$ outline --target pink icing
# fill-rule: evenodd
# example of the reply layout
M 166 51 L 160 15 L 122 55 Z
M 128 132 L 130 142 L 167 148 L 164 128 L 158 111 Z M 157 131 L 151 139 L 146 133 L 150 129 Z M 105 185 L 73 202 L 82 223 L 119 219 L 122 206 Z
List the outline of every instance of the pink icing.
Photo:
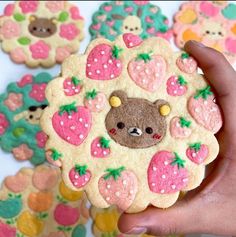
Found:
M 39 41 L 34 44 L 30 45 L 30 50 L 32 54 L 32 58 L 37 59 L 45 59 L 49 57 L 50 46 L 47 44 L 42 40 Z
M 158 55 L 153 55 L 155 56 L 151 56 L 151 60 L 145 63 L 144 60 L 137 60 L 135 59 L 130 62 L 128 66 L 128 71 L 131 78 L 138 86 L 148 91 L 152 92 L 156 91 L 161 84 L 165 77 L 166 71 L 166 63 L 163 57 Z
M 83 17 L 80 15 L 79 8 L 75 6 L 71 7 L 70 10 L 71 18 L 74 20 L 80 20 L 78 19 L 83 20 Z
M 115 21 L 113 20 L 109 20 L 105 22 L 107 23 L 106 24 L 111 27 L 115 24 Z
M 150 190 L 153 192 L 161 194 L 169 194 L 177 192 L 181 190 L 187 186 L 188 180 L 188 173 L 186 169 L 181 167 L 179 169 L 177 165 L 170 164 L 174 161 L 175 156 L 173 153 L 166 151 L 160 151 L 154 155 L 149 165 L 148 172 L 148 182 Z
M 29 74 L 25 75 L 24 75 L 19 82 L 17 82 L 18 87 L 22 87 L 21 88 L 27 85 L 32 83 L 33 81 L 33 75 Z
M 45 94 L 45 90 L 47 85 L 46 83 L 42 83 L 40 84 L 34 84 L 32 85 L 32 89 L 30 93 L 29 94 L 30 97 L 34 99 L 38 102 L 42 102 L 46 99 Z
M 112 10 L 112 6 L 110 5 L 106 5 L 108 6 L 104 6 L 103 9 L 108 12 Z
M 163 33 L 162 32 L 158 32 L 155 34 L 158 38 L 159 37 L 163 38 L 169 41 L 173 36 L 173 32 L 172 29 L 169 29 L 169 30 Z
M 69 48 L 67 47 L 58 47 L 56 50 L 56 60 L 58 63 L 62 63 L 66 58 L 70 56 L 71 53 Z
M 27 1 L 23 0 L 25 1 L 20 1 L 19 4 L 20 8 L 21 8 L 23 13 L 28 14 L 26 13 L 36 12 L 37 10 L 37 9 L 39 2 L 37 1 Z
M 8 127 L 9 125 L 9 123 L 5 115 L 6 114 L 0 113 L 0 135 L 3 135 Z
M 101 137 L 99 137 L 95 138 L 92 142 L 91 147 L 91 156 L 93 157 L 100 158 L 104 158 L 110 155 L 110 151 L 111 153 L 110 148 L 102 148 L 100 141 Z
M 17 160 L 22 160 L 20 161 L 26 160 L 30 160 L 32 157 L 34 153 L 33 150 L 28 147 L 28 145 L 24 144 L 21 145 L 17 147 L 12 149 L 12 152 L 14 156 Z
M 93 99 L 85 99 L 84 104 L 90 111 L 95 112 L 101 112 L 105 107 L 107 103 L 106 104 L 107 100 L 106 97 L 104 93 L 99 92 L 95 98 Z
M 192 132 L 193 131 L 189 128 L 185 127 L 181 127 L 179 118 L 177 117 L 175 117 L 171 120 L 170 125 L 170 132 L 172 137 L 177 138 L 185 138 L 190 136 Z
M 150 16 L 146 16 L 145 21 L 148 23 L 153 23 L 154 22 L 153 19 L 150 18 Z
M 52 13 L 56 13 L 63 10 L 65 6 L 65 1 L 47 1 L 45 4 L 45 5 Z
M 220 10 L 220 8 L 216 7 L 211 3 L 209 2 L 201 1 L 200 5 L 200 9 L 202 13 L 203 13 L 207 16 L 213 17 L 217 15 L 218 15 L 218 14 Z
M 40 148 L 44 148 L 46 144 L 48 138 L 46 134 L 42 131 L 40 131 L 36 134 L 36 138 L 35 136 L 37 143 L 38 147 Z
M 147 29 L 147 32 L 150 34 L 154 34 L 156 30 L 155 29 L 154 27 L 151 27 Z
M 15 6 L 13 5 L 15 4 L 7 4 L 5 8 L 4 9 L 4 15 L 7 16 L 11 16 L 13 14 Z
M 97 31 L 101 28 L 101 24 L 99 23 L 95 24 L 94 23 L 91 27 L 92 29 Z
M 77 86 L 73 84 L 72 80 L 70 79 L 72 78 L 66 78 L 68 79 L 64 80 L 63 85 L 64 92 L 66 96 L 73 96 L 80 93 L 82 88 L 82 86 L 83 85 L 79 84 Z
M 195 149 L 189 148 L 186 150 L 186 156 L 193 162 L 197 164 L 201 164 L 205 161 L 208 156 L 209 152 L 208 147 L 206 145 L 202 144 L 200 150 L 198 151 L 193 150 Z
M 132 48 L 141 44 L 142 43 L 142 39 L 137 35 L 135 35 L 131 33 L 127 33 L 123 34 L 123 40 L 125 43 L 127 48 Z
M 78 146 L 83 143 L 83 142 L 86 138 L 88 135 L 91 128 L 92 122 L 92 117 L 90 112 L 87 108 L 80 106 L 78 107 L 77 108 L 77 112 L 72 112 L 70 116 L 68 113 L 64 112 L 61 116 L 58 112 L 53 115 L 52 122 L 53 127 L 56 132 L 62 139 L 71 144 Z
M 149 0 L 141 1 L 137 0 L 134 0 L 133 2 L 138 5 L 141 6 L 145 5 L 149 3 Z
M 79 30 L 74 23 L 71 23 L 67 24 L 62 24 L 60 27 L 60 35 L 61 37 L 66 39 L 70 41 L 74 40 L 77 36 L 79 34 Z
M 8 97 L 7 98 L 4 102 L 4 104 L 10 109 L 8 110 L 14 111 L 21 107 L 23 104 L 22 100 L 23 98 L 22 94 L 13 93 L 9 93 Z
M 19 193 L 24 191 L 28 186 L 30 182 L 30 177 L 20 172 L 15 175 L 16 176 L 11 176 L 7 177 L 4 181 L 5 186 L 11 191 L 15 193 Z
M 227 50 L 231 53 L 236 54 L 236 39 L 235 39 L 228 37 L 225 42 L 225 46 Z
M 134 173 L 130 171 L 123 171 L 120 177 L 116 180 L 115 181 L 113 177 L 111 177 L 106 180 L 105 181 L 104 176 L 99 179 L 98 184 L 99 191 L 100 193 L 103 197 L 106 202 L 112 205 L 116 205 L 122 210 L 127 210 L 133 202 L 135 198 L 136 194 L 138 190 L 138 182 L 136 177 Z
M 101 44 L 96 46 L 95 46 L 91 52 L 89 54 L 87 59 L 86 72 L 86 76 L 91 79 L 98 80 L 110 80 L 116 78 L 121 74 L 122 68 L 122 64 L 121 60 L 114 57 L 113 58 L 112 51 L 112 47 L 109 45 L 105 44 Z
M 180 70 L 186 73 L 190 74 L 194 73 L 197 69 L 197 63 L 192 57 L 186 58 L 183 59 L 181 56 L 177 58 L 176 63 L 176 64 Z
M 16 237 L 16 228 L 14 228 L 0 221 L 0 237 Z
M 5 39 L 11 39 L 19 36 L 21 32 L 21 29 L 19 24 L 9 19 L 5 21 L 4 20 L 2 27 L 0 29 L 0 34 L 2 34 Z
M 56 221 L 59 225 L 66 226 L 74 225 L 78 221 L 80 217 L 80 213 L 78 208 L 74 208 L 68 205 L 64 204 L 58 204 L 55 209 L 54 212 L 54 217 Z
M 91 172 L 88 170 L 86 170 L 86 174 L 82 175 L 81 175 L 77 172 L 75 168 L 72 168 L 70 172 L 69 171 L 69 176 L 70 180 L 74 187 L 79 188 L 81 188 L 85 186 L 90 181 L 91 177 Z
M 10 56 L 13 61 L 17 63 L 24 63 L 27 59 L 27 57 L 24 50 L 21 48 L 16 48 L 10 52 Z
M 127 12 L 132 12 L 134 10 L 133 7 L 129 6 L 131 7 L 126 7 L 125 10 Z
M 178 76 L 171 76 L 167 81 L 167 93 L 172 96 L 181 96 L 185 94 L 187 90 L 187 86 L 185 85 L 183 85 L 179 84 L 178 80 Z
M 207 100 L 205 100 L 202 98 L 195 99 L 194 96 L 189 99 L 188 104 L 188 110 L 191 115 L 195 120 L 197 123 L 201 125 L 208 130 L 214 133 L 218 132 L 222 126 L 222 116 L 219 108 L 217 104 L 213 102 L 214 98 L 213 96 L 209 96 Z

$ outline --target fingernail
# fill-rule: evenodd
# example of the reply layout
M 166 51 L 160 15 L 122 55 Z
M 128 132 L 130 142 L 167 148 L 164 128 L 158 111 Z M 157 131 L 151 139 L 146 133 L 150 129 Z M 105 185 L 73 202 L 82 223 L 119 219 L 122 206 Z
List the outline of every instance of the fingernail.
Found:
M 135 227 L 133 228 L 124 234 L 143 234 L 147 232 L 147 228 L 145 227 Z
M 189 41 L 199 47 L 203 47 L 201 48 L 207 47 L 205 45 L 200 42 L 193 40 L 191 40 Z

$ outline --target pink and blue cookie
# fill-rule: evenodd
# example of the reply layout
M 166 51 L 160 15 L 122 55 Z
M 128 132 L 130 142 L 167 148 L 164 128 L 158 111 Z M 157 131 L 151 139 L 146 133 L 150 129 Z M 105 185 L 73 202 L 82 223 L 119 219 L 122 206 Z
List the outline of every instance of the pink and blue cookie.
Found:
M 173 28 L 174 32 L 176 45 L 180 48 L 183 48 L 184 44 L 189 40 L 195 40 L 201 42 L 209 47 L 213 48 L 224 54 L 228 60 L 233 64 L 236 60 L 236 3 L 227 3 L 227 1 L 189 1 L 191 2 L 184 3 L 176 14 L 174 19 L 175 21 Z
M 172 36 L 172 32 L 168 25 L 168 20 L 159 7 L 151 3 L 150 4 L 148 0 L 144 1 L 109 1 L 104 3 L 100 6 L 98 11 L 93 14 L 92 23 L 89 29 L 92 39 L 99 37 L 104 37 L 110 40 L 114 40 L 118 35 L 126 33 L 131 33 L 136 35 L 143 39 L 153 36 L 157 36 L 165 38 L 169 40 Z
M 40 73 L 35 76 L 28 74 L 22 77 L 18 82 L 14 82 L 9 84 L 5 93 L 0 96 L 0 147 L 5 151 L 12 152 L 15 158 L 20 161 L 29 160 L 35 165 L 42 164 L 45 160 L 45 156 L 44 147 L 48 136 L 40 129 L 39 121 L 43 110 L 47 107 L 48 103 L 45 97 L 46 84 L 53 78 L 47 73 Z
M 24 0 L 6 5 L 3 15 L 0 18 L 0 40 L 3 51 L 9 54 L 11 59 L 16 63 L 21 64 L 23 63 L 30 67 L 38 67 L 36 66 L 51 67 L 57 63 L 62 63 L 65 58 L 79 50 L 80 42 L 84 38 L 83 29 L 84 21 L 81 15 L 78 7 L 66 1 L 29 1 Z

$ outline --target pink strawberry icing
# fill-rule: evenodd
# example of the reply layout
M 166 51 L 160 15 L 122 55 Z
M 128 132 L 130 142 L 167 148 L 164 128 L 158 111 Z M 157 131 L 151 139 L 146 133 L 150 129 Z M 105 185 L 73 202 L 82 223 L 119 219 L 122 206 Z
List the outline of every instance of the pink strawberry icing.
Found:
M 38 7 L 39 3 L 38 1 L 28 1 L 22 0 L 24 1 L 20 1 L 19 4 L 20 7 L 23 13 L 28 14 L 26 13 L 36 12 Z
M 226 49 L 231 53 L 236 54 L 236 39 L 235 39 L 228 37 L 225 42 Z
M 25 51 L 21 48 L 16 48 L 10 52 L 10 56 L 13 61 L 17 63 L 24 63 L 27 59 L 27 57 Z
M 135 59 L 130 62 L 128 66 L 128 71 L 131 78 L 138 86 L 148 91 L 152 92 L 156 91 L 161 84 L 164 79 L 166 72 L 166 63 L 163 57 L 158 55 L 154 55 L 156 56 L 151 56 L 151 60 L 146 62 L 146 64 L 144 60 L 137 60 Z
M 19 82 L 17 82 L 18 87 L 22 87 L 21 88 L 27 85 L 32 83 L 33 81 L 33 75 L 29 74 L 25 75 L 24 75 Z
M 54 211 L 54 217 L 56 221 L 59 225 L 66 226 L 74 225 L 79 219 L 80 215 L 79 209 L 78 208 L 74 208 L 68 205 L 62 203 L 57 205 Z
M 63 10 L 65 5 L 65 1 L 47 1 L 45 4 L 45 5 L 52 13 L 56 13 Z
M 5 39 L 11 39 L 19 36 L 21 32 L 21 29 L 19 24 L 9 19 L 5 21 L 4 20 L 2 27 L 0 29 L 0 34 L 2 34 Z
M 202 12 L 203 13 L 207 16 L 212 17 L 216 16 L 218 14 L 220 10 L 220 8 L 214 6 L 213 3 L 209 2 L 201 1 L 200 5 L 200 9 Z
M 100 112 L 104 109 L 107 104 L 107 99 L 104 93 L 99 92 L 95 98 L 94 99 L 90 98 L 91 99 L 85 99 L 84 104 L 90 111 L 95 112 Z
M 9 125 L 9 123 L 5 115 L 6 114 L 0 113 L 0 135 L 3 135 L 4 134 L 6 130 Z
M 45 59 L 49 57 L 49 52 L 51 48 L 51 47 L 42 40 L 39 41 L 34 44 L 30 45 L 30 50 L 32 54 L 32 58 L 37 59 Z
M 51 150 L 47 150 L 45 155 L 48 162 L 53 165 L 57 167 L 61 167 L 62 165 L 62 163 L 60 159 L 56 160 L 57 161 L 53 160 L 52 155 L 52 151 Z
M 7 98 L 4 102 L 4 104 L 10 109 L 8 110 L 14 111 L 21 107 L 23 104 L 22 99 L 23 101 L 23 97 L 22 94 L 12 93 L 13 92 L 9 93 Z
M 187 86 L 185 85 L 181 85 L 178 80 L 178 77 L 176 76 L 171 76 L 167 81 L 167 93 L 172 96 L 181 96 L 185 94 L 187 90 Z
M 100 158 L 107 157 L 110 153 L 110 148 L 102 148 L 102 146 L 100 142 L 101 138 L 102 137 L 98 137 L 96 138 L 92 141 L 91 148 L 91 156 L 94 157 Z
M 79 8 L 75 6 L 73 7 L 71 7 L 70 10 L 71 18 L 74 20 L 82 19 L 81 20 L 84 18 L 80 15 Z
M 58 63 L 62 63 L 65 59 L 71 55 L 70 49 L 67 47 L 58 47 L 56 50 L 56 60 Z
M 186 151 L 186 156 L 193 162 L 197 164 L 202 164 L 206 159 L 209 153 L 208 147 L 204 144 L 202 144 L 200 150 L 198 151 L 196 151 L 192 148 L 188 148 Z
M 7 4 L 5 8 L 4 9 L 4 15 L 7 16 L 11 16 L 13 14 L 15 6 L 13 5 L 15 4 Z
M 67 24 L 62 24 L 60 27 L 60 35 L 61 37 L 66 39 L 70 41 L 75 39 L 80 32 L 79 31 L 79 30 L 74 23 L 71 23 Z
M 181 56 L 177 58 L 176 63 L 176 64 L 180 70 L 186 73 L 191 74 L 197 70 L 197 63 L 192 57 L 186 58 L 182 58 Z
M 81 188 L 88 184 L 91 178 L 91 172 L 88 170 L 85 171 L 87 172 L 83 175 L 81 175 L 76 171 L 75 167 L 74 169 L 73 167 L 69 173 L 69 177 L 74 187 L 79 188 Z
M 33 150 L 28 147 L 28 145 L 24 144 L 21 145 L 15 148 L 13 148 L 12 152 L 14 156 L 17 160 L 22 160 L 20 161 L 26 160 L 30 160 L 32 157 L 34 153 Z
M 37 143 L 38 147 L 40 148 L 44 148 L 48 138 L 46 134 L 42 131 L 40 131 L 36 134 L 36 138 L 35 136 Z
M 124 34 L 123 35 L 123 40 L 125 43 L 127 47 L 127 48 L 131 48 L 139 45 L 142 43 L 142 39 L 137 35 L 135 35 L 131 33 L 126 33 Z
M 181 127 L 180 121 L 179 117 L 175 117 L 171 120 L 170 125 L 170 132 L 172 137 L 177 138 L 186 138 L 190 136 L 192 132 L 193 131 L 189 128 L 185 127 Z
M 17 233 L 16 229 L 6 224 L 1 221 L 0 222 L 0 237 L 16 237 L 16 231 Z
M 72 79 L 70 78 L 66 78 L 68 79 L 64 80 L 63 85 L 64 92 L 66 96 L 72 96 L 80 93 L 82 87 L 80 82 L 78 85 L 74 85 Z
M 29 94 L 30 97 L 34 99 L 38 102 L 42 102 L 46 99 L 45 94 L 45 90 L 47 85 L 46 83 L 42 83 L 40 84 L 33 84 L 31 92 Z
M 166 151 L 160 151 L 154 155 L 150 163 L 148 170 L 148 182 L 150 190 L 153 192 L 161 194 L 169 194 L 177 192 L 181 190 L 187 186 L 188 182 L 188 173 L 186 169 L 181 167 L 179 169 L 177 165 L 172 163 L 174 160 L 175 156 L 173 153 Z

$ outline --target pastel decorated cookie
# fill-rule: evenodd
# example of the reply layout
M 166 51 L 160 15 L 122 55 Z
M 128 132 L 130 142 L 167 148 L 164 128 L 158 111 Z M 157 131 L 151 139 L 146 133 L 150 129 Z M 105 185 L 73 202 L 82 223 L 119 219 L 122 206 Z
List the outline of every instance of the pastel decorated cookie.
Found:
M 213 48 L 223 53 L 230 62 L 234 63 L 236 59 L 236 3 L 227 3 L 227 1 L 190 1 L 186 3 L 183 3 L 180 9 L 176 14 L 174 19 L 175 21 L 173 28 L 175 39 L 176 44 L 179 48 L 183 48 L 184 44 L 189 40 L 193 40 L 201 42 L 209 47 Z
M 84 36 L 83 29 L 84 21 L 80 14 L 78 7 L 66 1 L 30 1 L 22 0 L 6 5 L 3 14 L 0 18 L 0 39 L 3 51 L 9 54 L 11 59 L 18 64 L 25 64 L 30 67 L 38 67 L 36 66 L 51 67 L 57 63 L 62 63 L 65 58 L 78 51 L 80 43 Z
M 97 39 L 91 42 L 84 55 L 70 57 L 62 65 L 61 76 L 50 82 L 47 88 L 46 96 L 50 105 L 44 112 L 41 118 L 41 125 L 44 131 L 49 137 L 46 149 L 55 151 L 61 164 L 63 178 L 68 187 L 77 190 L 85 190 L 92 204 L 99 208 L 106 208 L 113 205 L 128 212 L 135 212 L 142 211 L 150 204 L 160 208 L 167 208 L 175 203 L 181 191 L 192 190 L 201 184 L 204 176 L 205 166 L 214 160 L 218 156 L 219 146 L 214 134 L 218 132 L 223 124 L 220 110 L 214 99 L 214 94 L 202 75 L 198 74 L 196 61 L 185 52 L 174 53 L 166 40 L 156 37 L 147 39 L 131 49 L 122 35 L 114 41 L 103 39 Z M 72 84 L 75 79 L 82 81 L 76 94 L 70 95 L 65 91 L 64 86 L 69 80 Z
M 12 152 L 15 158 L 21 161 L 30 160 L 32 164 L 37 165 L 43 163 L 45 160 L 45 153 L 44 149 L 47 138 L 47 135 L 40 129 L 39 120 L 43 110 L 47 107 L 48 103 L 45 97 L 46 84 L 53 78 L 47 73 L 43 72 L 35 76 L 28 74 L 24 75 L 18 82 L 14 82 L 9 84 L 5 93 L 0 96 L 0 147 L 7 152 Z
M 160 8 L 157 6 L 152 4 L 147 0 L 143 1 L 109 1 L 104 3 L 100 6 L 98 11 L 94 13 L 91 24 L 89 30 L 93 40 L 98 37 L 103 37 L 113 41 L 118 35 L 126 33 L 131 33 L 135 35 L 127 34 L 124 38 L 130 48 L 141 43 L 143 39 L 150 37 L 157 36 L 162 37 L 169 40 L 172 36 L 172 32 L 168 25 L 169 23 L 167 17 L 163 15 Z
M 6 177 L 2 185 L 2 188 L 0 192 L 0 237 L 79 237 L 86 237 L 86 229 L 84 225 L 87 221 L 89 217 L 89 213 L 86 207 L 86 198 L 84 193 L 79 191 L 73 191 L 67 188 L 61 178 L 61 174 L 59 168 L 53 168 L 45 165 L 41 165 L 34 169 L 25 168 L 20 170 L 15 176 Z

